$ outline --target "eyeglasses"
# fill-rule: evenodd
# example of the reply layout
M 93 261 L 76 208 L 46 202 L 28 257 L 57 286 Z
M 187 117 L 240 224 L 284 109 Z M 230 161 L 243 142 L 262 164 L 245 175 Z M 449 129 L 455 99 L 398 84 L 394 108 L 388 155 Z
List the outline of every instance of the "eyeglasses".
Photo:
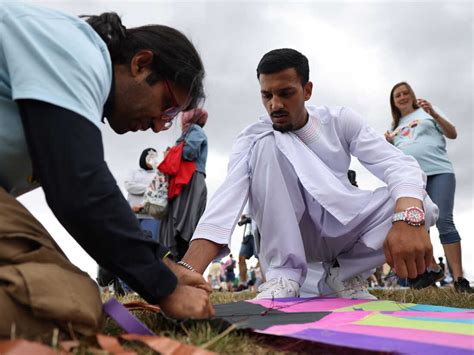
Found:
M 181 112 L 182 110 L 177 101 L 172 91 L 169 83 L 167 79 L 164 79 L 165 84 L 172 101 L 172 106 L 163 111 L 162 115 L 165 116 L 169 118 L 173 118 Z

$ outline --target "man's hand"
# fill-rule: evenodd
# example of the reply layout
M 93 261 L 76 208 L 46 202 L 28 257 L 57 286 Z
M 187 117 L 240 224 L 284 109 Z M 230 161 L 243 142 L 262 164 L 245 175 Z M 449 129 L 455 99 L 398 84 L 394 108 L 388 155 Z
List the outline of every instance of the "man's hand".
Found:
M 415 227 L 408 225 L 405 221 L 400 221 L 394 223 L 387 236 L 384 243 L 384 251 L 387 263 L 392 267 L 400 278 L 416 278 L 418 274 L 422 274 L 430 263 L 432 259 L 433 255 L 432 247 L 429 236 L 424 226 Z
M 160 300 L 159 305 L 166 315 L 176 319 L 202 319 L 211 318 L 214 314 L 214 310 L 209 298 L 208 293 L 202 289 L 186 285 L 178 284 L 174 292 Z M 199 275 L 197 272 L 193 274 Z
M 176 276 L 178 280 L 178 285 L 183 285 L 196 287 L 205 291 L 210 294 L 212 291 L 211 287 L 200 273 L 189 270 L 184 267 L 177 264 L 171 260 L 167 258 L 165 258 L 164 262 L 171 270 Z

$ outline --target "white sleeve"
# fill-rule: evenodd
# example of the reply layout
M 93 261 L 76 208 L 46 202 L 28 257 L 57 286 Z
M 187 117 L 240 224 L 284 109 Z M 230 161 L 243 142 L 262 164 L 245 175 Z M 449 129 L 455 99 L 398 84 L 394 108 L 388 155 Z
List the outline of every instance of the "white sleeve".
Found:
M 397 148 L 386 141 L 382 135 L 377 133 L 374 129 L 364 122 L 361 116 L 351 109 L 343 108 L 341 112 L 341 123 L 344 136 L 348 144 L 349 148 L 351 154 L 358 158 L 362 165 L 372 173 L 387 184 L 389 192 L 395 201 L 401 197 L 411 197 L 423 200 L 426 195 L 425 189 L 426 183 L 426 176 L 419 166 L 418 162 L 411 156 L 406 155 Z
M 219 244 L 229 244 L 232 233 L 239 219 L 243 209 L 248 199 L 250 184 L 248 158 L 249 144 L 244 142 L 247 137 L 242 137 L 234 143 L 233 151 L 229 160 L 227 176 L 209 202 L 207 207 L 193 235 L 192 239 L 206 239 Z

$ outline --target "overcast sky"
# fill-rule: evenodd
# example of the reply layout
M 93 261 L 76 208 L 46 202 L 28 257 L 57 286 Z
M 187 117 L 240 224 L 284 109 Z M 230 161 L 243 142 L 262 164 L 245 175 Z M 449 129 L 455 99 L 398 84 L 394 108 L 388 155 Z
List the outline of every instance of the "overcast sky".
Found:
M 365 116 L 368 122 L 381 134 L 390 126 L 391 119 L 389 97 L 392 86 L 399 81 L 409 81 L 418 97 L 427 99 L 443 110 L 458 129 L 458 139 L 448 142 L 448 153 L 454 165 L 457 181 L 455 208 L 455 222 L 462 238 L 464 268 L 467 275 L 474 279 L 474 229 L 471 224 L 473 215 L 473 68 L 473 4 L 469 2 L 304 2 L 199 1 L 185 2 L 145 1 L 32 1 L 76 15 L 114 11 L 120 14 L 125 25 L 129 27 L 155 23 L 169 25 L 182 31 L 193 41 L 201 55 L 206 69 L 206 86 L 207 98 L 205 106 L 209 113 L 209 121 L 205 128 L 209 139 L 209 156 L 207 164 L 207 184 L 210 198 L 225 177 L 227 158 L 234 140 L 239 132 L 265 112 L 260 100 L 259 89 L 255 68 L 262 55 L 275 48 L 290 47 L 298 50 L 308 57 L 310 64 L 310 78 L 315 85 L 310 103 L 317 105 L 349 106 Z M 150 132 L 130 133 L 119 137 L 105 124 L 102 130 L 106 159 L 121 189 L 127 172 L 138 167 L 138 158 L 143 148 L 152 147 L 162 150 L 172 144 L 179 135 L 177 125 L 167 132 L 156 134 Z M 49 230 L 74 263 L 95 277 L 95 264 L 79 247 L 53 217 L 46 205 L 40 189 L 19 198 Z M 353 167 L 358 174 L 360 188 L 373 189 L 384 184 L 354 161 Z M 431 234 L 436 256 L 443 255 L 437 232 L 434 228 Z M 234 253 L 238 253 L 242 231 L 239 227 L 234 234 L 232 246 Z

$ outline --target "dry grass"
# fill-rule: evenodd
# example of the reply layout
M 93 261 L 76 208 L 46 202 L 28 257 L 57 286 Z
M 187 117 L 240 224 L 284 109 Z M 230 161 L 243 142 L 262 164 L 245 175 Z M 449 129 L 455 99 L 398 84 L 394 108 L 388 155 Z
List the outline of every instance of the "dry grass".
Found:
M 223 354 L 271 354 L 316 353 L 329 354 L 334 353 L 334 349 L 309 342 L 280 337 L 273 337 L 256 334 L 248 331 L 234 330 L 220 339 L 216 339 L 229 325 L 220 322 L 212 321 L 186 321 L 178 324 L 165 319 L 160 315 L 145 311 L 134 311 L 135 315 L 157 334 L 170 337 L 185 343 L 201 346 L 207 343 L 212 343 L 207 349 Z M 381 299 L 392 300 L 405 303 L 415 303 L 467 308 L 474 308 L 474 295 L 455 293 L 452 288 L 431 288 L 422 290 L 399 289 L 387 290 L 376 290 L 372 291 Z M 233 302 L 253 298 L 255 294 L 248 292 L 237 293 L 217 292 L 212 294 L 212 303 L 219 304 Z M 108 319 L 103 328 L 103 332 L 112 335 L 117 335 L 122 332 L 112 319 Z M 125 347 L 131 348 L 141 354 L 152 354 L 153 352 L 137 343 L 126 343 Z M 355 354 L 354 350 L 337 349 L 337 353 Z M 119 300 L 124 303 L 134 300 L 140 300 L 135 297 L 126 297 Z

